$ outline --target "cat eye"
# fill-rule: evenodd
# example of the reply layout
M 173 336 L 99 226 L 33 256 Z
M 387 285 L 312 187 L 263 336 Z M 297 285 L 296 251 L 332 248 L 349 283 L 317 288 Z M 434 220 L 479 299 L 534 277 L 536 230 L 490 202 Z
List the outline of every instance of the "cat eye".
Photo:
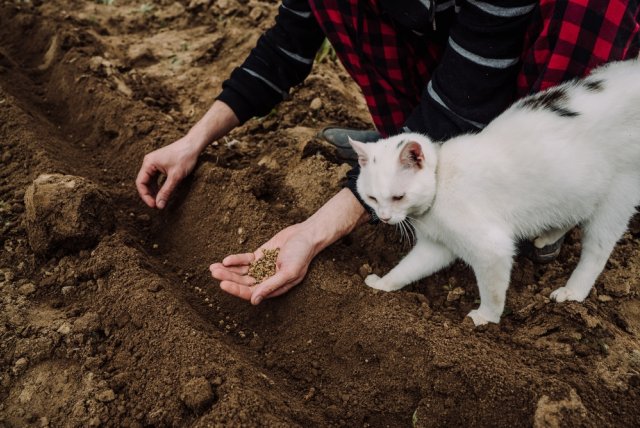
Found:
M 374 197 L 369 195 L 368 197 L 372 200 L 372 201 L 377 202 L 377 199 Z
M 392 200 L 395 201 L 399 201 L 403 199 L 405 195 L 403 194 L 404 195 L 394 196 L 393 195 Z

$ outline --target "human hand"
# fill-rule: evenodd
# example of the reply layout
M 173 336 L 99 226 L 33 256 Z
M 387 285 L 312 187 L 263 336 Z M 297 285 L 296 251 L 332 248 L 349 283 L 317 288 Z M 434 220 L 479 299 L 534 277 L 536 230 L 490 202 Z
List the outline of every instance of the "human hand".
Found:
M 312 231 L 301 224 L 296 224 L 281 231 L 253 253 L 235 254 L 227 257 L 220 263 L 215 263 L 210 266 L 210 270 L 214 278 L 220 281 L 220 287 L 226 292 L 246 300 L 250 300 L 252 304 L 257 305 L 265 298 L 274 297 L 283 294 L 301 282 L 306 275 L 309 265 L 319 250 L 312 237 Z M 279 248 L 276 264 L 276 273 L 259 284 L 255 284 L 255 279 L 248 275 L 249 264 L 263 256 L 262 249 L 274 249 Z
M 182 179 L 191 173 L 196 164 L 199 152 L 195 144 L 186 136 L 169 145 L 147 154 L 144 159 L 136 180 L 136 186 L 141 198 L 149 207 L 163 209 L 175 189 Z M 162 186 L 158 189 L 157 179 L 160 174 L 167 176 Z
M 187 135 L 171 144 L 146 155 L 136 180 L 136 186 L 141 198 L 151 208 L 164 208 L 169 198 L 180 181 L 192 172 L 196 164 L 198 156 L 210 142 L 215 141 L 224 136 L 239 124 L 239 120 L 231 108 L 221 100 L 216 100 L 208 111 L 191 129 Z M 166 175 L 166 180 L 158 191 L 157 179 L 160 174 Z

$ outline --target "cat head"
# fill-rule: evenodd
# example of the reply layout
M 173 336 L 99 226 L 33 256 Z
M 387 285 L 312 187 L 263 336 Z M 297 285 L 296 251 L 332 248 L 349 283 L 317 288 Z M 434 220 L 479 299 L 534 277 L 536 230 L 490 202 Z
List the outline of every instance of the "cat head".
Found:
M 350 140 L 351 145 L 357 154 L 361 170 L 357 182 L 357 190 L 364 201 L 373 208 L 381 221 L 392 224 L 397 224 L 405 220 L 407 216 L 419 216 L 431 206 L 435 196 L 436 187 L 435 168 L 437 164 L 437 151 L 435 145 L 425 136 L 412 133 L 398 135 L 372 143 L 366 143 Z

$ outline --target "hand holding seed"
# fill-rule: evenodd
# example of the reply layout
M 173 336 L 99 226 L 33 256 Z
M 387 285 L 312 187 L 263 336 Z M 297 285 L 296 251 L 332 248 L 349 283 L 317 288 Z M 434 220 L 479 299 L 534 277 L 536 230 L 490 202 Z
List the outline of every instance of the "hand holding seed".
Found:
M 318 249 L 314 243 L 309 231 L 300 224 L 296 224 L 281 231 L 253 253 L 236 254 L 228 256 L 220 263 L 215 263 L 210 266 L 210 270 L 214 278 L 220 281 L 220 287 L 225 291 L 236 296 L 250 301 L 255 305 L 259 304 L 263 299 L 277 296 L 286 292 L 302 281 L 313 258 L 317 253 Z M 273 265 L 265 277 L 263 271 L 268 263 Z

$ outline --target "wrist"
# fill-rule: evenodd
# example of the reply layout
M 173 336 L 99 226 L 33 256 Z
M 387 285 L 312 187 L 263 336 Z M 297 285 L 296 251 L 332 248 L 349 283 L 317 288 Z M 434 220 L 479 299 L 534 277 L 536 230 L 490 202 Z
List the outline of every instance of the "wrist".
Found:
M 343 189 L 331 199 L 313 215 L 303 222 L 298 225 L 303 233 L 306 235 L 313 245 L 316 254 L 342 237 L 348 234 L 359 225 L 367 222 L 368 218 L 368 214 L 349 189 Z
M 317 222 L 311 217 L 303 222 L 295 225 L 296 229 L 296 233 L 303 235 L 311 245 L 313 249 L 313 258 L 333 242 L 331 236 L 326 227 L 324 227 Z
M 189 143 L 198 153 L 202 152 L 207 145 L 223 137 L 239 124 L 238 118 L 228 105 L 221 101 L 216 100 L 202 118 L 191 128 L 186 137 Z

